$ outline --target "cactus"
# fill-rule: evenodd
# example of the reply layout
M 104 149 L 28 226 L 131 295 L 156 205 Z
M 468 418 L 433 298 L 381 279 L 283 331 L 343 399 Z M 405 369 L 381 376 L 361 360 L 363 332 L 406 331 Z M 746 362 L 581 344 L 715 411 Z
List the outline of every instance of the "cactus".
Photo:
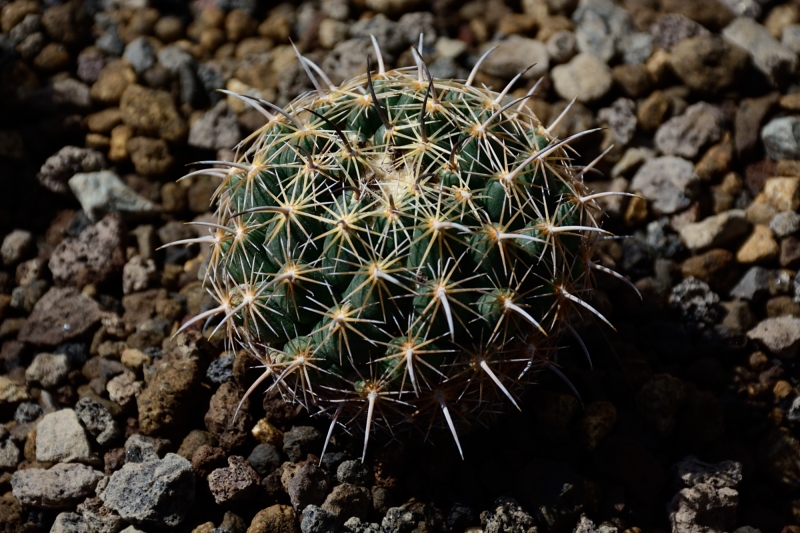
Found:
M 238 162 L 207 161 L 216 167 L 194 172 L 216 175 L 224 179 L 215 196 L 218 220 L 207 237 L 191 241 L 210 243 L 206 283 L 219 306 L 193 318 L 183 326 L 219 315 L 231 349 L 244 350 L 263 366 L 263 372 L 244 397 L 264 384 L 315 413 L 326 413 L 333 418 L 326 445 L 336 424 L 363 430 L 365 454 L 372 430 L 414 426 L 428 432 L 434 424 L 449 429 L 463 458 L 457 428 L 509 403 L 519 409 L 519 395 L 549 360 L 559 334 L 571 329 L 567 319 L 576 309 L 606 319 L 586 301 L 593 284 L 592 269 L 608 270 L 591 262 L 594 244 L 603 233 L 596 219 L 599 208 L 582 180 L 588 167 L 572 166 L 568 143 L 592 130 L 558 141 L 525 105 L 535 87 L 524 97 L 508 102 L 507 94 L 522 72 L 500 93 L 472 85 L 480 60 L 466 81 L 432 79 L 417 51 L 417 67 L 386 71 L 375 39 L 376 73 L 367 59 L 367 73 L 335 88 L 315 64 L 297 54 L 318 90 L 297 97 L 285 110 L 262 100 L 230 93 L 256 107 L 268 123 L 239 145 Z

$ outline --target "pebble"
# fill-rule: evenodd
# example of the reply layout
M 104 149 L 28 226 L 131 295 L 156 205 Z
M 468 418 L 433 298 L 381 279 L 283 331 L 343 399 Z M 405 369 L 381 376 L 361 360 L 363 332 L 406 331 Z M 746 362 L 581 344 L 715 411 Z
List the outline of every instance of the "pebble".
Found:
M 264 477 L 274 471 L 281 465 L 282 461 L 280 453 L 274 445 L 267 443 L 261 443 L 256 445 L 246 460 L 260 476 Z
M 565 63 L 574 57 L 577 52 L 577 39 L 574 32 L 566 30 L 561 30 L 556 32 L 547 40 L 546 45 L 549 56 L 552 63 L 557 64 Z
M 180 427 L 187 422 L 183 412 L 195 403 L 201 377 L 197 360 L 192 357 L 183 357 L 176 359 L 169 359 L 156 364 L 148 381 L 147 387 L 136 397 L 139 416 L 139 425 L 143 433 L 147 435 L 168 429 Z
M 15 498 L 24 506 L 45 509 L 63 509 L 72 507 L 93 493 L 98 483 L 104 476 L 101 472 L 84 465 L 59 463 L 49 469 L 31 468 L 14 472 L 11 481 L 12 490 Z
M 122 58 L 129 62 L 137 74 L 141 75 L 155 64 L 156 58 L 153 48 L 148 39 L 141 35 L 126 45 Z
M 572 58 L 568 63 L 554 67 L 551 73 L 555 90 L 562 99 L 569 100 L 576 97 L 579 102 L 586 103 L 595 101 L 606 95 L 610 89 L 613 81 L 611 70 L 603 61 L 594 55 L 586 53 L 581 53 Z
M 62 512 L 57 515 L 53 524 L 50 529 L 50 533 L 91 533 L 91 529 L 81 515 L 71 512 Z
M 109 105 L 115 105 L 119 103 L 122 96 L 127 88 L 131 85 L 136 83 L 137 78 L 134 70 L 127 61 L 117 59 L 110 62 L 103 66 L 96 80 L 92 85 L 90 89 L 91 97 L 98 102 Z
M 715 248 L 731 242 L 747 234 L 751 226 L 745 216 L 745 211 L 740 209 L 733 209 L 720 214 L 707 217 L 699 222 L 687 224 L 679 232 L 681 240 L 689 251 L 696 252 L 710 248 Z
M 245 443 L 248 437 L 248 429 L 252 423 L 252 418 L 248 412 L 249 400 L 243 404 L 241 410 L 237 412 L 243 393 L 233 381 L 228 381 L 219 386 L 209 402 L 209 408 L 205 415 L 204 420 L 206 428 L 215 435 L 219 442 L 219 446 L 226 450 L 240 447 Z
M 496 45 L 496 49 L 487 56 L 480 68 L 481 72 L 504 79 L 510 79 L 534 64 L 523 76 L 524 79 L 538 78 L 546 74 L 549 68 L 549 58 L 546 45 L 540 41 L 516 35 L 512 35 L 507 38 L 494 44 L 487 44 L 478 49 L 481 55 Z
M 578 48 L 580 52 L 594 55 L 605 63 L 609 62 L 622 47 L 622 41 L 632 30 L 630 15 L 623 9 L 608 0 L 584 0 L 573 14 L 572 19 L 577 24 L 576 33 Z
M 159 137 L 165 141 L 174 142 L 182 140 L 187 135 L 187 127 L 185 122 L 178 112 L 170 94 L 161 90 L 145 88 L 139 85 L 132 84 L 126 88 L 120 99 L 120 106 L 123 122 L 134 129 L 138 134 L 142 135 Z
M 56 346 L 73 339 L 79 338 L 87 334 L 100 319 L 100 309 L 98 304 L 91 298 L 81 293 L 74 287 L 52 287 L 36 303 L 31 313 L 26 320 L 18 335 L 18 340 L 42 346 Z
M 371 485 L 373 479 L 372 470 L 359 460 L 346 460 L 339 464 L 336 471 L 336 477 L 339 483 L 347 483 L 366 487 Z
M 127 154 L 123 159 L 129 156 L 137 173 L 147 176 L 156 176 L 164 174 L 172 168 L 174 164 L 174 159 L 170 152 L 168 144 L 162 139 L 156 139 L 145 137 L 134 137 L 123 139 L 125 142 L 125 153 Z M 112 133 L 112 147 L 114 142 L 113 131 Z
M 771 177 L 764 182 L 763 193 L 765 200 L 779 212 L 787 212 L 796 211 L 800 206 L 800 177 Z
M 323 442 L 323 435 L 315 428 L 311 426 L 294 426 L 283 434 L 283 452 L 288 456 L 291 461 L 295 462 L 305 458 L 310 453 L 320 453 Z
M 667 13 L 659 18 L 657 22 L 650 27 L 650 34 L 652 35 L 654 44 L 667 51 L 672 51 L 675 46 L 684 41 L 697 36 L 704 35 L 709 35 L 710 33 L 704 26 L 678 13 Z
M 651 202 L 651 206 L 657 214 L 672 214 L 684 210 L 691 204 L 691 200 L 694 196 L 694 190 L 699 181 L 691 162 L 679 157 L 671 156 L 663 156 L 645 162 L 635 174 L 630 186 L 631 191 L 641 191 L 643 197 Z
M 297 516 L 294 510 L 291 506 L 277 504 L 261 510 L 254 516 L 246 533 L 298 533 L 299 531 Z
M 459 39 L 452 39 L 445 36 L 440 36 L 437 40 L 435 46 L 435 50 L 439 58 L 445 58 L 456 59 L 468 50 L 468 45 L 463 41 Z
M 744 49 L 749 53 L 756 68 L 763 73 L 773 85 L 780 85 L 797 70 L 797 55 L 779 43 L 765 27 L 748 17 L 738 17 L 721 32 L 725 38 Z
M 80 423 L 75 411 L 71 409 L 63 409 L 45 415 L 37 424 L 36 445 L 36 460 L 44 462 L 79 462 L 90 463 L 96 461 L 96 457 L 92 453 L 91 447 L 84 430 Z
M 730 530 L 735 522 L 739 500 L 739 493 L 735 489 L 742 479 L 742 464 L 732 461 L 725 461 L 715 464 L 702 463 L 694 457 L 690 456 L 673 466 L 676 473 L 676 484 L 685 485 L 673 498 L 668 507 L 670 522 L 674 531 L 700 531 L 715 530 L 719 531 Z
M 672 51 L 669 64 L 681 80 L 692 90 L 704 94 L 718 94 L 732 86 L 735 82 L 739 80 L 749 64 L 749 56 L 744 50 L 730 43 L 718 35 L 700 35 L 679 42 Z
M 2 245 L 0 245 L 0 258 L 2 258 L 3 264 L 7 266 L 14 266 L 18 263 L 28 258 L 34 249 L 34 238 L 32 233 L 26 230 L 16 229 L 6 235 L 3 240 Z
M 101 153 L 94 150 L 72 146 L 64 146 L 59 151 L 48 158 L 42 166 L 37 176 L 39 183 L 49 190 L 61 194 L 69 192 L 68 181 L 75 173 L 99 171 L 107 166 L 105 158 Z
M 125 463 L 143 463 L 151 461 L 158 461 L 165 453 L 166 449 L 170 446 L 170 442 L 165 439 L 154 438 L 139 434 L 129 436 L 124 444 L 125 458 Z
M 294 466 L 294 471 L 284 469 L 281 480 L 292 504 L 295 509 L 303 509 L 310 504 L 321 505 L 324 501 L 330 488 L 330 481 L 325 471 L 320 468 L 314 460 L 310 460 Z
M 122 434 L 121 429 L 114 419 L 111 413 L 100 403 L 88 397 L 84 397 L 79 400 L 75 406 L 75 412 L 78 418 L 84 427 L 100 446 L 105 446 Z
M 800 229 L 800 214 L 794 211 L 786 211 L 775 214 L 769 225 L 776 237 L 781 238 L 797 233 Z
M 27 388 L 23 385 L 18 385 L 5 376 L 0 375 L 0 406 L 7 404 L 15 404 L 24 401 L 30 400 L 31 396 Z
M 226 100 L 222 100 L 192 124 L 189 130 L 187 145 L 208 150 L 232 149 L 241 139 L 237 116 L 228 106 Z
M 180 524 L 186 517 L 195 497 L 195 477 L 190 462 L 176 454 L 168 453 L 163 459 L 146 461 L 141 463 L 126 463 L 123 467 L 112 474 L 106 486 L 98 495 L 106 507 L 115 511 L 126 521 L 159 527 L 174 527 Z
M 139 395 L 144 388 L 143 382 L 136 380 L 136 375 L 132 372 L 126 371 L 108 380 L 106 387 L 110 400 L 118 404 L 126 409 Z
M 209 488 L 217 504 L 225 504 L 249 500 L 258 493 L 260 486 L 260 479 L 258 474 L 243 457 L 234 455 L 228 457 L 228 467 L 214 470 L 207 476 Z
M 635 113 L 636 105 L 633 100 L 626 98 L 619 98 L 613 102 L 610 107 L 600 109 L 596 118 L 600 124 L 606 126 L 615 147 L 621 150 L 631 141 L 636 130 L 637 120 Z
M 118 212 L 130 216 L 139 216 L 152 213 L 156 210 L 156 205 L 139 195 L 122 181 L 115 172 L 106 170 L 97 172 L 83 173 L 77 173 L 69 179 L 69 186 L 75 196 L 91 222 L 95 222 L 108 213 Z
M 512 531 L 516 531 L 528 533 L 532 530 L 536 530 L 535 523 L 535 519 L 527 512 L 522 507 L 517 501 L 509 497 L 500 497 L 490 506 L 489 510 L 481 512 L 480 516 L 480 520 L 483 531 L 495 531 L 499 532 Z M 384 518 L 383 526 L 386 530 L 386 518 Z
M 233 367 L 236 354 L 228 353 L 214 360 L 209 366 L 206 372 L 206 377 L 209 381 L 218 385 L 233 380 L 234 376 L 233 371 Z
M 670 305 L 679 309 L 683 319 L 710 324 L 715 323 L 719 315 L 719 296 L 711 290 L 708 284 L 693 277 L 688 277 L 672 288 L 668 301 Z
M 800 349 L 800 317 L 788 316 L 780 316 L 782 317 L 768 318 L 763 320 L 754 328 L 747 332 L 747 337 L 758 342 L 762 345 L 771 353 L 776 356 L 784 358 L 790 358 L 795 357 Z
M 312 504 L 305 507 L 302 511 L 300 529 L 302 533 L 335 533 L 338 530 L 336 516 L 328 510 Z
M 719 140 L 722 133 L 722 115 L 718 108 L 705 102 L 699 102 L 688 107 L 684 113 L 665 122 L 657 131 L 654 139 L 656 148 L 664 154 L 678 156 L 688 159 L 695 159 L 704 147 Z
M 54 388 L 65 380 L 70 370 L 69 364 L 66 355 L 58 355 L 46 353 L 39 353 L 25 371 L 26 380 L 30 386 L 32 384 L 37 384 L 46 389 Z
M 53 252 L 48 265 L 56 285 L 70 285 L 82 287 L 89 283 L 101 284 L 114 275 L 119 274 L 125 262 L 124 244 L 126 230 L 118 214 L 110 214 L 103 217 L 98 223 L 86 226 L 77 238 L 69 237 L 64 239 Z
M 335 486 L 322 505 L 322 509 L 328 511 L 341 522 L 350 517 L 355 516 L 362 519 L 366 518 L 372 507 L 372 496 L 370 490 L 364 487 L 349 483 L 342 483 L 339 485 Z
M 748 264 L 767 262 L 778 258 L 780 252 L 780 248 L 768 226 L 758 224 L 753 227 L 753 232 L 736 253 L 736 258 L 739 263 Z
M 41 417 L 44 413 L 43 408 L 37 404 L 32 402 L 21 402 L 17 408 L 14 415 L 14 420 L 19 424 L 24 424 L 35 421 Z
M 15 470 L 22 457 L 22 453 L 12 437 L 11 433 L 3 426 L 0 430 L 0 469 L 7 470 Z
M 761 137 L 768 156 L 773 160 L 788 159 L 800 159 L 800 118 L 792 116 L 788 116 L 774 119 L 764 126 L 761 131 Z
M 796 53 L 800 53 L 800 24 L 792 24 L 783 28 L 781 35 L 781 44 L 788 49 Z

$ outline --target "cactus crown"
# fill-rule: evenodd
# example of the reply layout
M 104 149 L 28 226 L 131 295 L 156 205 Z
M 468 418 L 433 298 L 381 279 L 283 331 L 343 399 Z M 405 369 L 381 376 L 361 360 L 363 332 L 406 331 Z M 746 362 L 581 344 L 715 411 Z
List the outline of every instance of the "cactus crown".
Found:
M 247 394 L 267 380 L 292 400 L 331 415 L 335 424 L 356 425 L 363 429 L 365 451 L 372 428 L 419 421 L 424 431 L 436 422 L 450 428 L 460 452 L 456 423 L 496 409 L 499 402 L 509 402 L 519 408 L 517 396 L 547 360 L 549 351 L 574 308 L 600 315 L 583 299 L 591 287 L 593 237 L 602 232 L 593 215 L 598 211 L 581 178 L 586 170 L 573 167 L 567 149 L 572 138 L 557 141 L 525 105 L 528 96 L 506 103 L 510 83 L 502 93 L 472 86 L 475 70 L 467 81 L 433 80 L 418 54 L 418 68 L 385 71 L 377 46 L 379 69 L 335 87 L 321 89 L 310 69 L 327 82 L 323 73 L 307 59 L 300 58 L 319 90 L 298 97 L 284 110 L 261 100 L 236 95 L 261 110 L 268 123 L 240 145 L 241 155 L 237 163 L 209 162 L 223 167 L 201 171 L 225 178 L 216 193 L 218 223 L 210 225 L 210 261 L 206 280 L 219 305 L 186 324 L 218 314 L 233 346 L 247 351 L 264 366 L 263 373 Z

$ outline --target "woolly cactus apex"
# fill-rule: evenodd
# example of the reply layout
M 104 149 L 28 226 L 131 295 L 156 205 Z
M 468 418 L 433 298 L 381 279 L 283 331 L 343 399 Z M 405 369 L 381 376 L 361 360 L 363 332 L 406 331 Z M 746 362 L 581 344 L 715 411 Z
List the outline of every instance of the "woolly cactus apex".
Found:
M 507 403 L 519 408 L 518 396 L 548 362 L 551 351 L 574 309 L 604 318 L 586 301 L 592 286 L 593 244 L 602 233 L 594 216 L 600 211 L 581 178 L 586 169 L 572 166 L 568 143 L 594 129 L 563 140 L 555 139 L 525 105 L 530 95 L 507 103 L 508 86 L 499 94 L 466 81 L 432 79 L 418 55 L 418 68 L 386 71 L 376 44 L 378 68 L 335 88 L 311 61 L 300 58 L 318 89 L 296 99 L 284 109 L 251 97 L 236 95 L 262 112 L 268 123 L 241 143 L 238 162 L 207 161 L 216 168 L 198 171 L 224 178 L 215 196 L 218 220 L 204 239 L 211 247 L 206 283 L 219 306 L 192 319 L 186 325 L 218 315 L 232 348 L 246 351 L 263 366 L 263 373 L 247 394 L 262 386 L 280 390 L 288 400 L 332 417 L 331 432 L 337 424 L 364 431 L 364 453 L 373 430 L 416 426 L 426 433 L 433 425 L 448 427 L 461 454 L 457 428 Z

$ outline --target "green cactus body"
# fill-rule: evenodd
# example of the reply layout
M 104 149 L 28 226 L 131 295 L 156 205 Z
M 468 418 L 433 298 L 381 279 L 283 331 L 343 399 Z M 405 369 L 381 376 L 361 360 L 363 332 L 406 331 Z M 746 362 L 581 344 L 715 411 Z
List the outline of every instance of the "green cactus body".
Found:
M 430 80 L 421 66 L 361 76 L 339 87 L 305 94 L 290 104 L 284 114 L 262 107 L 269 122 L 240 147 L 244 154 L 229 169 L 216 195 L 218 223 L 213 232 L 207 281 L 221 305 L 198 319 L 219 312 L 233 347 L 247 351 L 264 365 L 267 382 L 311 410 L 333 414 L 337 423 L 359 427 L 367 435 L 379 425 L 392 429 L 417 420 L 425 432 L 434 423 L 449 426 L 458 444 L 455 427 L 509 402 L 518 407 L 517 396 L 543 366 L 572 309 L 594 310 L 583 300 L 591 286 L 589 258 L 599 230 L 593 214 L 597 211 L 577 169 L 571 165 L 566 142 L 558 142 L 523 103 L 504 106 L 504 95 L 457 80 Z

